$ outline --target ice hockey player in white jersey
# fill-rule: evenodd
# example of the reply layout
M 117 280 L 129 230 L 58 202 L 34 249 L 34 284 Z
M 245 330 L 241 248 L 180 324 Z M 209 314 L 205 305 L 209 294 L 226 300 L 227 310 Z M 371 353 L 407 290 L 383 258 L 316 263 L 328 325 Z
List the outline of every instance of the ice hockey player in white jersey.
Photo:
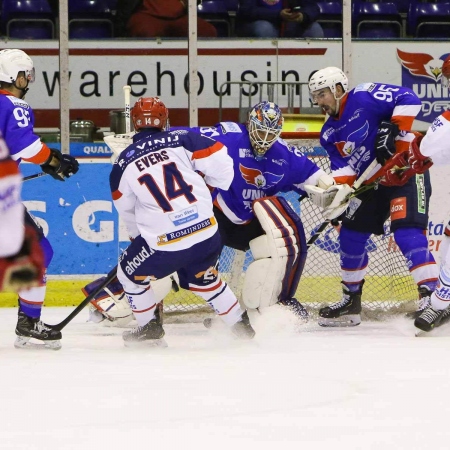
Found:
M 166 131 L 168 120 L 168 110 L 158 97 L 139 98 L 131 111 L 131 116 L 136 132 L 131 145 L 120 154 L 113 166 L 110 176 L 110 186 L 115 206 L 125 223 L 132 242 L 119 258 L 117 274 L 138 324 L 134 330 L 123 332 L 123 338 L 126 346 L 146 342 L 161 345 L 165 333 L 160 315 L 155 313 L 158 304 L 151 282 L 177 272 L 181 288 L 190 290 L 205 300 L 238 337 L 252 339 L 255 333 L 249 321 L 247 312 L 242 310 L 234 294 L 218 274 L 217 267 L 221 244 L 210 191 L 207 185 L 227 189 L 233 179 L 233 163 L 224 145 L 209 138 L 187 130 Z
M 0 266 L 0 291 L 16 291 L 29 288 L 38 285 L 44 274 L 44 256 L 39 244 L 37 233 L 30 227 L 25 227 L 24 221 L 25 213 L 21 198 L 21 192 L 22 178 L 17 164 L 10 156 L 9 149 L 0 134 Z
M 424 138 L 419 137 L 411 143 L 409 151 L 409 162 L 411 169 L 418 173 L 422 173 L 430 167 L 431 163 L 438 164 L 449 164 L 450 160 L 450 110 L 447 110 L 433 121 Z M 439 279 L 436 288 L 432 294 L 430 306 L 415 320 L 415 326 L 423 331 L 430 331 L 434 328 L 446 322 L 450 319 L 450 217 L 445 229 L 442 243 L 440 249 L 440 257 L 441 261 L 440 266 Z M 448 89 L 450 78 L 450 56 L 448 56 L 444 62 L 442 68 L 441 80 L 444 89 Z

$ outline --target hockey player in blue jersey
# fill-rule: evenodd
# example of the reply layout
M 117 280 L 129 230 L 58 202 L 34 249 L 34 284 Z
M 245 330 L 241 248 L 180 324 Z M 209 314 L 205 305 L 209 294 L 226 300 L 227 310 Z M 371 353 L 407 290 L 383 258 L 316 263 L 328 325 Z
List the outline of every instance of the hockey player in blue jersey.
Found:
M 34 82 L 35 70 L 31 59 L 24 51 L 17 49 L 8 49 L 0 51 L 0 130 L 10 150 L 12 158 L 17 162 L 21 160 L 40 165 L 43 171 L 59 181 L 63 181 L 78 171 L 78 162 L 72 157 L 47 147 L 34 132 L 34 118 L 33 111 L 24 99 L 30 84 Z M 19 304 L 18 321 L 15 332 L 17 336 L 15 344 L 15 348 L 25 348 L 33 345 L 28 341 L 32 338 L 42 341 L 41 346 L 54 349 L 60 349 L 61 333 L 46 326 L 40 319 L 46 288 L 46 278 L 44 275 L 39 285 L 30 289 L 19 291 Z M 47 268 L 53 256 L 52 248 L 42 230 L 27 211 L 24 216 L 26 225 L 33 228 L 39 234 L 39 240 L 45 256 L 45 267 Z
M 368 259 L 366 244 L 371 234 L 384 234 L 384 225 L 389 216 L 391 220 L 390 229 L 398 246 L 406 259 L 408 268 L 418 287 L 421 302 L 418 313 L 429 304 L 431 294 L 435 289 L 439 270 L 430 251 L 425 233 L 428 225 L 428 211 L 431 186 L 428 172 L 414 176 L 403 186 L 396 186 L 396 178 L 388 172 L 376 190 L 370 190 L 351 200 L 348 208 L 343 216 L 340 234 L 340 243 L 343 295 L 341 300 L 320 310 L 319 324 L 323 326 L 354 326 L 360 324 L 361 298 Z M 420 99 L 410 89 L 381 83 L 364 83 L 349 91 L 347 76 L 337 67 L 328 67 L 316 72 L 309 81 L 309 88 L 312 99 L 329 116 L 322 129 L 320 141 L 330 157 L 332 173 L 336 181 L 348 187 L 376 159 L 379 164 L 367 182 L 378 177 L 386 163 L 396 154 L 406 151 L 415 134 L 408 132 L 421 107 Z M 333 212 L 329 210 L 327 218 L 333 218 Z

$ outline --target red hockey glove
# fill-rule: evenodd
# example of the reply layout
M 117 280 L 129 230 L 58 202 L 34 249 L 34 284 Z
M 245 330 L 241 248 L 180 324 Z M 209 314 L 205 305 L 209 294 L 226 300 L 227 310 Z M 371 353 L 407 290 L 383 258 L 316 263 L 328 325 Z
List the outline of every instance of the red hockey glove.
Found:
M 384 174 L 382 179 L 379 183 L 385 186 L 403 186 L 410 178 L 416 174 L 414 170 L 409 167 L 408 158 L 408 152 L 404 152 L 400 153 L 396 153 L 393 157 L 389 159 L 383 167 Z
M 16 255 L 5 258 L 0 258 L 0 291 L 17 291 L 39 285 L 42 281 L 45 271 L 44 255 L 40 245 L 37 233 L 32 227 L 26 226 L 24 242 L 21 249 Z
M 431 159 L 421 154 L 420 149 L 420 143 L 423 137 L 424 136 L 420 135 L 415 138 L 411 143 L 409 147 L 408 154 L 408 162 L 410 167 L 418 174 L 422 174 L 426 172 L 433 164 Z

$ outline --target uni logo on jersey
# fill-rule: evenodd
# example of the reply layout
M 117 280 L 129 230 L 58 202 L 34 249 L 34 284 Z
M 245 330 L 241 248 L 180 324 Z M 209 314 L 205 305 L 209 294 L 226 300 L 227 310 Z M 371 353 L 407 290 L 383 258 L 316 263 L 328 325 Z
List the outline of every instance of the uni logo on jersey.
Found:
M 246 181 L 246 183 L 254 186 L 258 188 L 266 188 L 266 189 L 275 185 L 284 177 L 284 173 L 280 175 L 268 172 L 261 172 L 260 170 L 246 167 L 240 163 L 239 167 L 241 174 L 242 178 Z
M 369 130 L 369 125 L 367 119 L 363 126 L 351 133 L 350 134 L 345 141 L 336 142 L 335 145 L 341 156 L 346 157 L 350 156 L 354 151 L 355 149 L 359 148 L 366 138 L 368 134 Z

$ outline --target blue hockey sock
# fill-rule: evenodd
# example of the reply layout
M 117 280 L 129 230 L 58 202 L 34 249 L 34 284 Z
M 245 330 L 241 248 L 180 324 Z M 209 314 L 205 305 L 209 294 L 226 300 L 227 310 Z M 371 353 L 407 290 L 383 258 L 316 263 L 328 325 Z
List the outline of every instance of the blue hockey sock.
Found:
M 370 237 L 370 233 L 350 230 L 343 226 L 340 232 L 340 261 L 343 281 L 342 282 L 350 292 L 355 292 L 359 290 L 365 275 L 368 262 L 368 256 L 366 248 L 367 241 Z
M 401 228 L 394 231 L 394 236 L 396 243 L 407 260 L 407 266 L 417 285 L 420 286 L 427 286 L 431 291 L 435 290 L 437 283 L 439 270 L 432 254 L 429 249 L 427 237 L 422 229 L 418 228 Z

